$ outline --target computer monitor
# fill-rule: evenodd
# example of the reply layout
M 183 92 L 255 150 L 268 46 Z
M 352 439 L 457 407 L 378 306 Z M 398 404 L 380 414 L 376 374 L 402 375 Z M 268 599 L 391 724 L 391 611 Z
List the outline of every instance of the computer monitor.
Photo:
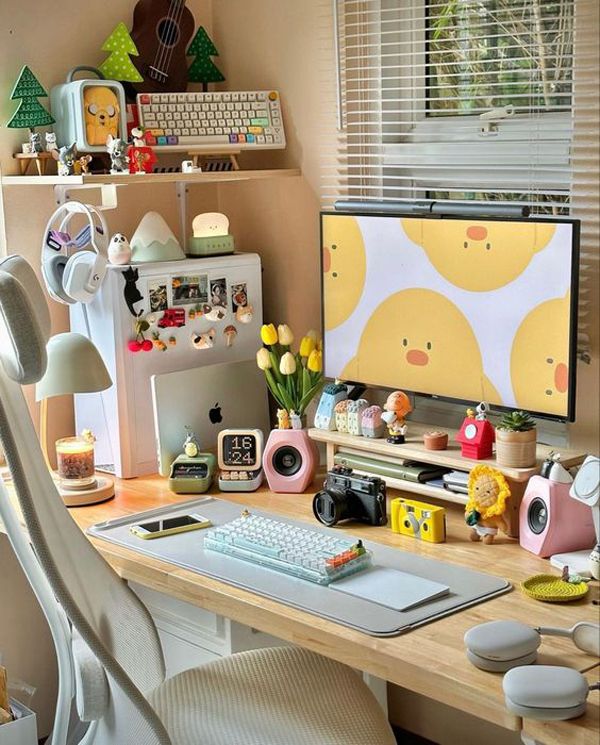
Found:
M 496 408 L 523 409 L 542 417 L 573 421 L 575 417 L 575 381 L 577 326 L 579 222 L 571 219 L 413 216 L 325 212 L 321 214 L 323 283 L 322 288 L 325 370 L 326 376 L 383 388 L 397 388 L 443 399 L 468 402 L 484 400 Z

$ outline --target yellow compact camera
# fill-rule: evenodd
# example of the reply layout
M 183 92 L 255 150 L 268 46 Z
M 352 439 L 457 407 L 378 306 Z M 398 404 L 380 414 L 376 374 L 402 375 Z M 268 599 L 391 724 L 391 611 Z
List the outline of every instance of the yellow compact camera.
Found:
M 446 542 L 446 513 L 445 508 L 413 500 L 396 498 L 391 501 L 391 527 L 393 532 L 412 537 L 425 541 L 435 543 Z

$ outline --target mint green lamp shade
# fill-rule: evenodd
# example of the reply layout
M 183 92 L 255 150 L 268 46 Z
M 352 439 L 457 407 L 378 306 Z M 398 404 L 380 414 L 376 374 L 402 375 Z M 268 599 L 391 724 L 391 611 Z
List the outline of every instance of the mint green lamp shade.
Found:
M 73 332 L 66 332 L 51 337 L 47 344 L 47 367 L 44 377 L 36 384 L 36 400 L 41 401 L 51 397 L 70 394 L 100 392 L 112 386 L 112 380 L 99 352 L 93 343 L 86 337 L 81 334 Z

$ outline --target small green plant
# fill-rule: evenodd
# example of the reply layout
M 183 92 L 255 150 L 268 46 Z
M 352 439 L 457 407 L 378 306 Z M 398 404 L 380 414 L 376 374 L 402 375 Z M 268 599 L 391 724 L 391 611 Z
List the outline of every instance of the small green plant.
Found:
M 504 414 L 498 426 L 499 429 L 508 431 L 523 432 L 532 430 L 536 427 L 536 423 L 529 413 L 522 411 L 514 411 L 510 413 Z

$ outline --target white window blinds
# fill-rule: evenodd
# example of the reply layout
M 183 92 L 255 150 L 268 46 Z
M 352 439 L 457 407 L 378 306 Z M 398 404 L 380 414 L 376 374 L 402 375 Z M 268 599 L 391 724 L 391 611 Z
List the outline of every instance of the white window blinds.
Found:
M 573 143 L 573 138 L 587 137 L 588 147 L 597 132 L 597 64 L 597 0 L 338 0 L 335 4 L 339 69 L 339 136 L 336 149 L 323 159 L 323 203 L 329 207 L 339 197 L 378 200 L 405 198 L 466 199 L 476 201 L 520 202 L 541 213 L 567 214 L 579 172 L 587 169 L 586 157 L 580 160 L 583 144 Z

